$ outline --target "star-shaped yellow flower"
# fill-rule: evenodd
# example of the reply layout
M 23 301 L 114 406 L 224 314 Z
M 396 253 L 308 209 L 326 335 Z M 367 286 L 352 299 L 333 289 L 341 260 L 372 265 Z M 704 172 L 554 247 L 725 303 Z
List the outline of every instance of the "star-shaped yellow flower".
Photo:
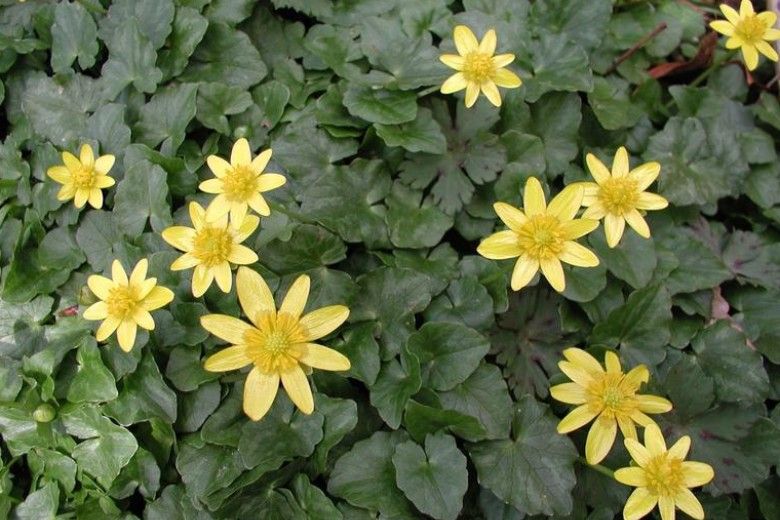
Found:
M 231 221 L 240 222 L 250 207 L 262 216 L 270 216 L 270 209 L 262 194 L 285 184 L 286 178 L 278 173 L 263 173 L 272 155 L 272 149 L 265 150 L 253 159 L 248 141 L 242 137 L 234 143 L 231 153 L 230 163 L 214 154 L 207 157 L 207 164 L 216 177 L 202 182 L 198 187 L 205 193 L 218 194 L 209 205 L 207 211 L 209 219 L 214 219 L 230 213 Z
M 214 280 L 222 291 L 226 293 L 230 291 L 232 286 L 231 264 L 246 265 L 256 262 L 258 258 L 256 253 L 241 243 L 255 231 L 259 224 L 259 218 L 253 215 L 246 215 L 241 222 L 230 222 L 226 214 L 213 221 L 207 219 L 206 212 L 197 202 L 190 202 L 189 213 L 194 228 L 182 226 L 174 226 L 164 229 L 161 236 L 166 242 L 185 253 L 171 264 L 170 269 L 174 271 L 195 268 L 192 279 L 192 287 L 193 295 L 198 297 L 204 294 Z
M 236 287 L 241 306 L 251 324 L 230 316 L 215 314 L 203 316 L 201 322 L 203 328 L 233 345 L 210 356 L 205 362 L 205 370 L 217 372 L 233 370 L 253 364 L 244 386 L 243 409 L 252 420 L 260 420 L 271 407 L 281 382 L 290 398 L 303 413 L 310 414 L 314 408 L 313 396 L 305 372 L 309 367 L 332 371 L 349 370 L 350 364 L 348 358 L 336 351 L 313 342 L 333 332 L 346 320 L 350 309 L 341 305 L 327 306 L 302 315 L 309 295 L 310 281 L 307 275 L 299 276 L 289 289 L 278 311 L 269 287 L 260 275 L 249 268 L 240 267 L 237 274 Z
M 624 508 L 623 516 L 625 520 L 638 520 L 651 512 L 658 505 L 662 520 L 674 520 L 676 507 L 696 520 L 704 520 L 704 511 L 699 501 L 689 489 L 707 484 L 714 478 L 713 468 L 705 463 L 685 460 L 691 444 L 690 436 L 682 436 L 668 451 L 662 434 L 657 425 L 653 424 L 646 427 L 644 434 L 644 446 L 635 439 L 625 439 L 625 445 L 633 460 L 637 465 L 616 470 L 614 475 L 617 481 L 636 488 L 629 497 Z
M 440 60 L 446 65 L 456 70 L 441 86 L 441 92 L 447 94 L 466 89 L 465 104 L 468 108 L 473 106 L 481 91 L 494 106 L 500 106 L 502 102 L 498 87 L 515 88 L 521 86 L 522 81 L 516 74 L 505 68 L 514 60 L 515 56 L 510 53 L 495 55 L 497 39 L 495 30 L 490 28 L 479 43 L 473 32 L 467 26 L 459 25 L 455 27 L 453 39 L 459 54 L 445 54 L 440 56 Z
M 164 306 L 171 302 L 174 296 L 171 290 L 156 284 L 156 278 L 146 278 L 149 263 L 145 258 L 136 264 L 129 278 L 118 259 L 112 262 L 112 279 L 97 275 L 92 275 L 86 280 L 90 290 L 101 300 L 87 308 L 82 315 L 87 320 L 103 320 L 96 333 L 96 340 L 104 341 L 116 331 L 118 342 L 123 351 L 129 352 L 134 345 L 138 326 L 148 330 L 153 330 L 155 326 L 154 320 L 149 312 Z
M 59 201 L 74 199 L 75 206 L 80 209 L 88 202 L 94 209 L 100 209 L 103 204 L 103 195 L 101 190 L 115 185 L 115 180 L 107 174 L 114 165 L 115 159 L 114 155 L 104 155 L 95 159 L 93 151 L 89 144 L 82 144 L 79 158 L 67 151 L 62 152 L 62 158 L 64 165 L 53 166 L 47 169 L 47 175 L 58 183 L 63 185 L 57 195 Z
M 778 61 L 778 53 L 768 42 L 780 39 L 780 30 L 774 28 L 778 16 L 772 10 L 755 14 L 751 0 L 742 0 L 739 12 L 726 4 L 721 4 L 720 8 L 727 20 L 717 20 L 710 23 L 710 27 L 716 31 L 728 37 L 725 46 L 729 49 L 740 48 L 743 58 L 748 69 L 752 71 L 757 68 L 759 59 L 759 52 L 773 61 Z
M 595 358 L 583 350 L 576 348 L 564 349 L 565 361 L 560 361 L 558 366 L 573 382 L 553 386 L 550 390 L 552 397 L 559 401 L 578 406 L 560 421 L 557 429 L 560 434 L 570 433 L 596 419 L 589 431 L 586 442 L 586 458 L 589 464 L 597 464 L 606 457 L 614 443 L 618 426 L 626 439 L 633 439 L 637 437 L 635 423 L 645 427 L 656 424 L 646 414 L 665 413 L 672 409 L 672 404 L 662 397 L 636 394 L 642 383 L 649 381 L 649 370 L 643 365 L 638 365 L 627 373 L 623 372 L 617 354 L 608 351 L 605 356 L 606 371 Z
M 615 154 L 611 172 L 594 154 L 587 154 L 586 161 L 592 176 L 597 183 L 582 183 L 585 191 L 582 205 L 588 208 L 583 214 L 583 218 L 604 219 L 604 225 L 608 246 L 612 248 L 618 244 L 623 234 L 626 222 L 642 237 L 650 238 L 650 230 L 640 211 L 663 209 L 668 206 L 668 201 L 662 196 L 645 191 L 660 174 L 660 164 L 656 162 L 645 163 L 630 171 L 628 154 L 625 147 L 620 147 Z
M 561 262 L 583 267 L 594 267 L 600 262 L 593 252 L 573 240 L 592 232 L 598 225 L 598 221 L 586 219 L 573 219 L 579 209 L 583 196 L 583 188 L 577 185 L 571 185 L 562 190 L 547 206 L 540 182 L 532 176 L 526 183 L 524 194 L 524 208 L 521 210 L 503 202 L 494 203 L 494 208 L 500 219 L 508 226 L 509 230 L 497 232 L 484 239 L 477 248 L 478 254 L 494 260 L 517 258 L 511 280 L 511 288 L 516 291 L 526 286 L 540 269 L 545 277 L 556 291 L 562 292 L 565 288 L 565 279 Z

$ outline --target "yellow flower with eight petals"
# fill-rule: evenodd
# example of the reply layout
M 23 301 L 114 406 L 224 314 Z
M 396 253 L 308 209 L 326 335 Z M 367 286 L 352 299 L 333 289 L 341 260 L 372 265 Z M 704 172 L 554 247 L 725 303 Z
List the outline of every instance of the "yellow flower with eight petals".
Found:
M 650 230 L 640 211 L 662 209 L 668 206 L 668 201 L 660 195 L 645 191 L 660 174 L 660 164 L 656 162 L 645 163 L 630 171 L 628 154 L 625 147 L 620 147 L 615 154 L 611 172 L 594 154 L 587 154 L 586 162 L 595 182 L 582 183 L 585 191 L 582 205 L 588 208 L 583 214 L 583 218 L 604 219 L 604 227 L 608 245 L 611 249 L 617 245 L 622 236 L 627 222 L 641 237 L 650 238 Z
M 759 59 L 759 52 L 773 61 L 778 61 L 778 55 L 775 49 L 768 42 L 780 39 L 780 30 L 774 28 L 778 16 L 772 10 L 755 14 L 751 0 L 742 0 L 739 13 L 727 4 L 721 4 L 720 9 L 728 20 L 717 20 L 710 23 L 711 28 L 728 37 L 725 48 L 732 49 L 740 48 L 743 58 L 748 69 L 752 71 L 757 68 Z
M 482 41 L 478 42 L 473 32 L 467 26 L 459 25 L 454 28 L 453 39 L 459 54 L 445 54 L 440 56 L 440 60 L 446 65 L 456 70 L 441 86 L 441 92 L 447 94 L 466 89 L 465 100 L 465 105 L 469 107 L 473 106 L 481 91 L 494 106 L 501 106 L 501 98 L 498 87 L 515 88 L 521 86 L 522 81 L 516 74 L 505 68 L 514 60 L 515 56 L 510 53 L 495 55 L 497 40 L 495 30 L 491 29 L 484 35 Z
M 246 215 L 242 222 L 229 222 L 228 216 L 224 215 L 213 221 L 206 219 L 206 211 L 196 201 L 189 204 L 189 213 L 194 228 L 182 226 L 172 226 L 162 231 L 162 238 L 171 245 L 185 253 L 171 264 L 170 269 L 174 271 L 194 268 L 192 280 L 193 295 L 198 297 L 204 294 L 214 280 L 222 291 L 226 293 L 230 291 L 232 286 L 231 264 L 246 265 L 256 262 L 258 258 L 256 253 L 241 243 L 255 231 L 259 224 L 259 218 L 253 215 Z
M 622 468 L 615 471 L 615 479 L 622 483 L 636 488 L 629 497 L 624 508 L 623 516 L 625 520 L 637 520 L 648 514 L 657 504 L 660 511 L 662 520 L 675 520 L 675 507 L 695 519 L 700 520 L 704 519 L 704 511 L 699 501 L 689 489 L 707 484 L 714 478 L 713 468 L 705 463 L 685 460 L 691 444 L 690 436 L 682 436 L 668 451 L 661 430 L 654 424 L 648 426 L 644 432 L 644 445 L 633 439 L 625 439 L 626 447 L 637 466 Z
M 100 209 L 103 204 L 103 195 L 101 190 L 115 185 L 115 180 L 107 174 L 114 165 L 115 159 L 114 155 L 104 155 L 95 159 L 93 151 L 89 144 L 82 144 L 79 158 L 67 151 L 62 152 L 62 158 L 64 165 L 50 167 L 47 171 L 47 175 L 57 182 L 63 185 L 57 195 L 59 201 L 74 199 L 75 206 L 80 209 L 88 202 L 94 209 Z
M 524 192 L 524 208 L 521 210 L 503 202 L 494 203 L 494 208 L 500 219 L 508 226 L 509 230 L 497 232 L 484 239 L 477 248 L 478 253 L 484 257 L 497 260 L 517 257 L 511 280 L 511 288 L 516 291 L 526 286 L 540 269 L 555 290 L 561 292 L 565 289 L 565 280 L 561 262 L 583 267 L 594 267 L 600 262 L 593 252 L 573 240 L 592 232 L 598 225 L 597 220 L 573 219 L 579 209 L 583 196 L 583 188 L 577 185 L 569 185 L 547 205 L 540 182 L 535 178 L 528 178 Z
M 155 326 L 154 321 L 149 311 L 165 306 L 173 300 L 174 294 L 170 289 L 157 285 L 156 278 L 146 278 L 149 262 L 143 258 L 133 269 L 129 278 L 118 259 L 112 262 L 112 279 L 97 275 L 92 275 L 86 280 L 90 290 L 101 300 L 87 308 L 82 315 L 87 320 L 103 320 L 96 333 L 96 340 L 104 341 L 116 331 L 119 345 L 125 352 L 129 352 L 134 345 L 138 326 L 148 330 L 153 330 Z
M 576 348 L 564 349 L 565 361 L 560 361 L 558 366 L 573 382 L 553 386 L 550 390 L 552 397 L 562 402 L 579 406 L 562 419 L 557 428 L 559 433 L 565 434 L 577 429 L 595 419 L 586 439 L 586 458 L 589 464 L 597 464 L 605 458 L 613 446 L 618 426 L 626 439 L 637 438 L 635 423 L 645 427 L 655 424 L 646 414 L 665 413 L 672 409 L 672 404 L 662 397 L 636 394 L 642 383 L 649 381 L 649 370 L 643 365 L 638 365 L 627 373 L 623 372 L 617 354 L 608 351 L 605 355 L 606 372 L 595 358 L 583 350 Z
M 275 173 L 263 173 L 273 153 L 271 149 L 265 150 L 253 159 L 248 141 L 241 137 L 232 147 L 230 163 L 214 154 L 207 157 L 207 164 L 216 177 L 202 182 L 199 187 L 202 191 L 217 195 L 209 205 L 207 211 L 210 220 L 230 213 L 231 221 L 242 222 L 249 206 L 262 216 L 270 216 L 270 209 L 262 194 L 286 184 L 285 176 Z
M 350 309 L 341 305 L 327 306 L 302 315 L 309 295 L 310 279 L 305 275 L 298 277 L 290 287 L 278 311 L 269 287 L 260 275 L 249 268 L 240 267 L 237 274 L 236 284 L 239 301 L 251 324 L 230 316 L 215 314 L 202 316 L 201 325 L 215 336 L 231 343 L 231 346 L 209 357 L 204 364 L 206 370 L 218 372 L 227 371 L 253 365 L 244 385 L 243 409 L 252 420 L 258 420 L 266 414 L 274 401 L 280 382 L 295 405 L 305 414 L 312 413 L 314 406 L 312 393 L 304 370 L 310 367 L 333 371 L 341 371 L 350 369 L 350 361 L 339 352 L 313 342 L 331 333 L 347 319 Z

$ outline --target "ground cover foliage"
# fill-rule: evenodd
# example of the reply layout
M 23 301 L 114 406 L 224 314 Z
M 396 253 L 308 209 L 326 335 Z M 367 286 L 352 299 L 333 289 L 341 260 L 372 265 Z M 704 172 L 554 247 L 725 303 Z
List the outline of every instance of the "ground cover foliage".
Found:
M 780 406 L 780 166 L 776 154 L 780 117 L 776 90 L 765 89 L 775 71 L 765 60 L 748 81 L 736 55 L 697 86 L 689 83 L 702 70 L 701 49 L 725 52 L 708 33 L 706 16 L 718 16 L 713 3 L 681 1 L 527 0 L 136 0 L 61 2 L 3 0 L 0 4 L 0 96 L 4 134 L 0 151 L 0 516 L 165 519 L 250 518 L 367 519 L 371 518 L 514 519 L 536 516 L 601 520 L 619 515 L 631 489 L 580 462 L 586 433 L 556 434 L 556 424 L 570 409 L 549 398 L 549 386 L 566 381 L 556 366 L 567 346 L 618 352 L 625 367 L 645 363 L 652 374 L 648 392 L 670 399 L 673 411 L 655 417 L 667 437 L 692 436 L 691 458 L 713 465 L 716 480 L 696 492 L 710 519 L 780 518 Z M 256 269 L 282 294 L 300 272 L 312 277 L 311 308 L 343 303 L 352 310 L 348 321 L 328 342 L 353 363 L 348 374 L 314 371 L 315 412 L 303 416 L 281 392 L 267 417 L 254 423 L 241 412 L 242 373 L 206 373 L 202 360 L 223 345 L 198 324 L 201 314 L 240 314 L 236 296 L 212 288 L 201 298 L 192 298 L 189 272 L 167 269 L 178 254 L 159 237 L 164 227 L 185 222 L 187 201 L 209 202 L 196 186 L 209 176 L 205 156 L 227 154 L 237 137 L 248 138 L 254 151 L 273 148 L 271 170 L 285 174 L 288 184 L 268 195 L 272 212 L 245 243 L 260 255 Z M 566 269 L 567 289 L 559 295 L 542 280 L 516 294 L 509 289 L 511 262 L 490 261 L 475 254 L 479 240 L 502 227 L 491 206 L 498 199 L 521 207 L 521 188 L 530 176 L 542 178 L 550 193 L 587 177 L 585 153 L 607 160 L 624 144 L 635 162 L 659 161 L 663 167 L 655 190 L 670 201 L 669 209 L 650 213 L 651 240 L 628 230 L 618 248 L 608 248 L 601 228 L 583 240 L 602 260 L 596 269 Z M 172 305 L 155 313 L 156 330 L 140 333 L 131 353 L 94 340 L 94 326 L 78 315 L 94 298 L 85 287 L 88 275 L 107 272 L 116 257 L 128 268 L 146 256 L 153 276 L 177 295 Z M 461 97 L 435 92 L 451 71 L 437 60 L 440 53 L 453 51 L 452 26 L 465 23 L 479 35 L 495 27 L 501 52 L 513 52 L 523 87 L 504 91 L 500 110 L 481 99 L 469 110 Z M 75 153 L 83 142 L 117 158 L 103 209 L 78 209 L 55 198 L 59 186 L 44 175 L 65 149 Z M 629 458 L 620 441 L 603 464 L 612 469 L 627 465 Z M 652 68 L 667 62 L 691 62 L 666 76 Z M 666 26 L 628 57 L 620 56 L 664 22 Z

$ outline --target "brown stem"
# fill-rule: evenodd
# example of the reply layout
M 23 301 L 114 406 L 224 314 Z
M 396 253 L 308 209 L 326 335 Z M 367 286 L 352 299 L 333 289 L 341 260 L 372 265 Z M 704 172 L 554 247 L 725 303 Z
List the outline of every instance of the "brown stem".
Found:
M 639 40 L 636 44 L 619 56 L 605 73 L 605 74 L 609 74 L 615 71 L 620 64 L 627 60 L 641 48 L 656 36 L 667 28 L 667 22 L 661 22 L 649 33 Z

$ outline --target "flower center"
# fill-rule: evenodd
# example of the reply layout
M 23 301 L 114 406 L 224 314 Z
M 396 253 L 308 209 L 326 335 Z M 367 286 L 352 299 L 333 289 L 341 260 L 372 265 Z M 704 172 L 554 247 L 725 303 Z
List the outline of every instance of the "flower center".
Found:
M 301 344 L 305 342 L 305 333 L 297 318 L 285 313 L 275 314 L 268 312 L 260 316 L 257 322 L 258 328 L 253 328 L 243 334 L 247 347 L 247 355 L 263 373 L 283 373 L 288 371 L 299 363 L 299 359 L 302 354 Z
M 547 215 L 536 215 L 530 219 L 518 232 L 518 243 L 525 253 L 532 258 L 539 260 L 557 257 L 563 249 L 564 239 L 561 230 L 560 222 L 556 217 Z
M 588 399 L 588 403 L 592 411 L 603 414 L 609 418 L 630 416 L 636 407 L 635 392 L 626 385 L 622 383 L 624 376 L 622 373 L 606 373 L 596 378 L 596 379 L 587 389 Z
M 608 213 L 621 216 L 636 208 L 639 192 L 637 184 L 633 179 L 623 177 L 621 178 L 611 178 L 601 185 L 598 196 Z
M 651 459 L 645 468 L 645 473 L 647 481 L 647 487 L 655 496 L 665 496 L 674 497 L 684 487 L 682 467 L 682 460 L 677 458 L 670 457 L 666 452 Z
M 241 165 L 234 168 L 228 172 L 226 176 L 222 179 L 223 187 L 223 191 L 227 199 L 232 202 L 244 202 L 251 198 L 253 194 L 257 192 L 257 177 L 250 167 Z
M 767 27 L 755 14 L 744 17 L 739 21 L 735 28 L 736 35 L 749 44 L 754 44 L 763 40 L 763 36 Z
M 87 168 L 82 166 L 78 168 L 75 172 L 71 172 L 74 185 L 79 189 L 92 189 L 94 182 L 94 174 L 92 168 Z
M 198 230 L 193 242 L 193 249 L 192 253 L 200 262 L 208 267 L 213 267 L 227 261 L 232 249 L 233 243 L 233 238 L 230 232 L 226 229 L 210 227 L 205 227 Z
M 137 303 L 135 296 L 129 287 L 120 287 L 112 288 L 108 297 L 105 301 L 108 308 L 108 314 L 119 319 L 124 319 L 131 316 L 135 310 Z
M 480 84 L 490 79 L 495 71 L 493 63 L 492 56 L 478 51 L 469 52 L 465 57 L 465 61 L 462 72 L 467 81 Z

